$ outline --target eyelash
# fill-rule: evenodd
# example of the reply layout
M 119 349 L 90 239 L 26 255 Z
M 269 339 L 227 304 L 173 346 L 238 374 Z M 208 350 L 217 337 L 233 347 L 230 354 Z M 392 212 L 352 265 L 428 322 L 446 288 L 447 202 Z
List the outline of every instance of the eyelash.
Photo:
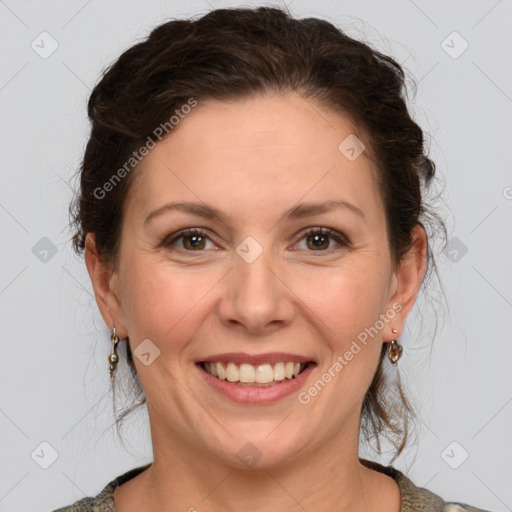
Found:
M 341 247 L 349 247 L 351 242 L 341 233 L 333 229 L 321 227 L 314 227 L 312 228 L 308 228 L 302 235 L 299 241 L 311 235 L 319 234 L 322 235 L 327 236 L 336 241 Z M 198 228 L 189 228 L 168 236 L 162 241 L 161 246 L 167 248 L 171 246 L 179 240 L 187 236 L 199 236 L 207 239 L 211 241 L 206 232 Z M 329 253 L 336 248 L 331 248 L 317 251 L 311 250 L 307 252 Z M 200 252 L 205 252 L 205 250 L 191 250 L 179 248 L 178 250 L 189 253 Z

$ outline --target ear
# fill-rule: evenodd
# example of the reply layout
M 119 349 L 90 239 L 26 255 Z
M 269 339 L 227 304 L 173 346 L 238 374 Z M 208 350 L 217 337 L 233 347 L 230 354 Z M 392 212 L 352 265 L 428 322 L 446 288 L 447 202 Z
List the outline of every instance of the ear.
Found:
M 391 328 L 397 329 L 399 333 L 403 332 L 403 325 L 417 298 L 426 269 L 428 242 L 428 237 L 425 231 L 421 225 L 417 224 L 413 229 L 412 234 L 413 245 L 403 257 L 395 270 L 392 278 L 391 297 L 388 303 L 388 309 L 395 309 L 392 304 L 401 304 L 401 309 L 392 323 L 395 325 L 389 325 L 390 335 L 390 339 L 397 339 L 400 335 L 391 335 Z
M 95 237 L 93 233 L 88 233 L 86 237 L 85 246 L 85 262 L 93 287 L 98 307 L 103 318 L 110 331 L 114 326 L 120 339 L 125 339 L 128 335 L 126 331 L 122 311 L 118 283 L 118 277 L 111 267 L 102 262 L 97 252 Z

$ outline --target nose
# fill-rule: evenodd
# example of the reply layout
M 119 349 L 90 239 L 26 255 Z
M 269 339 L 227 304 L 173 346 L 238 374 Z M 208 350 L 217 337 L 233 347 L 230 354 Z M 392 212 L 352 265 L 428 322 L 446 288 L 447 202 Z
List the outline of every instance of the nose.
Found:
M 287 285 L 282 265 L 274 260 L 270 250 L 265 249 L 255 261 L 249 262 L 245 260 L 237 254 L 234 254 L 233 268 L 226 277 L 226 283 L 227 289 L 220 303 L 219 312 L 223 323 L 231 328 L 238 328 L 242 334 L 264 335 L 269 334 L 291 323 L 294 315 L 293 293 Z

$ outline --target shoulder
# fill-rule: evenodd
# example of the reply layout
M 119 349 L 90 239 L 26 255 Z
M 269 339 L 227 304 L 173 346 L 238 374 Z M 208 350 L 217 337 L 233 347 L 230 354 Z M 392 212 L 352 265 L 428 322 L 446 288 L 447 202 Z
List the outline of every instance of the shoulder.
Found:
M 109 511 L 115 511 L 115 509 L 110 507 L 105 508 L 105 505 L 100 503 L 97 496 L 95 497 L 87 497 L 80 500 L 68 506 L 63 507 L 55 510 L 52 512 L 86 512 L 93 511 L 95 512 L 101 510 L 106 512 Z
M 397 469 L 391 466 L 384 466 L 376 462 L 363 459 L 360 459 L 361 464 L 374 470 L 382 472 L 395 479 L 399 485 L 402 499 L 402 505 L 399 512 L 490 512 L 485 510 L 474 507 L 464 503 L 454 502 L 446 502 L 441 497 L 426 489 L 415 485 L 410 479 Z
M 70 505 L 55 510 L 52 512 L 115 512 L 114 499 L 113 497 L 115 488 L 127 481 L 133 478 L 149 467 L 151 463 L 130 470 L 117 477 L 106 485 L 96 497 L 86 497 Z
M 476 508 L 469 505 L 463 503 L 453 502 L 446 502 L 442 511 L 443 512 L 490 512 L 483 509 Z

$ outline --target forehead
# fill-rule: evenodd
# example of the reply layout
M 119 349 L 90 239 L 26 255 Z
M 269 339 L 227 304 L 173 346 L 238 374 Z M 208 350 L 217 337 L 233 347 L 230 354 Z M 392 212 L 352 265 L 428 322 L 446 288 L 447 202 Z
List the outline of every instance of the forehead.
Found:
M 380 202 L 371 164 L 366 150 L 356 159 L 347 159 L 346 142 L 359 135 L 355 126 L 345 117 L 295 94 L 278 96 L 254 97 L 236 101 L 213 101 L 201 102 L 188 114 L 183 117 L 168 136 L 156 145 L 134 170 L 135 176 L 129 193 L 130 210 L 144 212 L 169 200 L 184 199 L 214 203 L 227 210 L 239 204 L 247 211 L 268 208 L 277 203 L 295 203 L 303 197 L 311 201 L 352 197 L 355 201 L 364 202 L 371 210 L 371 202 Z

